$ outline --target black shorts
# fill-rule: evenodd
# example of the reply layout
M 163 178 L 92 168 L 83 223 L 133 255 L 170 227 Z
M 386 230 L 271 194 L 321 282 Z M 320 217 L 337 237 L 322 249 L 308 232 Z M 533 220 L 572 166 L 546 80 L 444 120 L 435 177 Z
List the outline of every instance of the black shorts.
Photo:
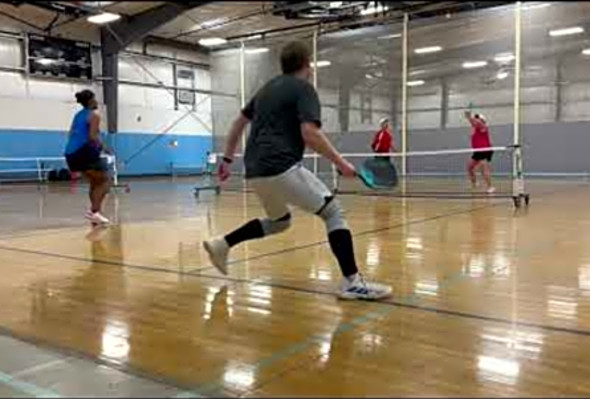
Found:
M 84 172 L 89 170 L 102 171 L 107 171 L 106 163 L 100 156 L 101 150 L 89 144 L 85 144 L 85 145 L 73 153 L 65 155 L 68 167 L 71 172 Z
M 391 162 L 391 157 L 389 156 L 377 155 L 376 154 L 374 158 L 378 160 L 382 160 Z
M 494 151 L 479 151 L 473 153 L 472 158 L 473 160 L 478 161 L 487 160 L 485 161 L 491 162 Z

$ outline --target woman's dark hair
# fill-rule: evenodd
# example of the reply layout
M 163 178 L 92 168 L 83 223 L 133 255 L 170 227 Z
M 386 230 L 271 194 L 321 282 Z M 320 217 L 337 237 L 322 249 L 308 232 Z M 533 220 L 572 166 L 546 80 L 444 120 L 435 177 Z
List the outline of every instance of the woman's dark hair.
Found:
M 88 107 L 90 101 L 95 98 L 95 94 L 90 90 L 86 89 L 75 94 L 76 100 L 76 101 L 84 107 Z
M 285 74 L 290 74 L 298 72 L 310 63 L 311 57 L 311 51 L 305 43 L 299 41 L 295 41 L 288 44 L 282 49 L 280 58 L 282 71 Z

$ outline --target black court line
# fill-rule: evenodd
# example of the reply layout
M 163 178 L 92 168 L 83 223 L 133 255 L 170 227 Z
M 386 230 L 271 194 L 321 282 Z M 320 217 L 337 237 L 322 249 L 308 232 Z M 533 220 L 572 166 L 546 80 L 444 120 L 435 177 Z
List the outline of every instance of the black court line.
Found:
M 475 313 L 457 311 L 429 306 L 416 305 L 398 301 L 390 300 L 380 300 L 371 302 L 397 307 L 418 310 L 430 313 L 435 313 L 449 316 L 497 323 L 501 324 L 532 328 L 549 331 L 565 333 L 584 336 L 590 336 L 590 331 L 572 328 L 562 327 L 524 321 L 512 320 L 494 316 L 483 315 Z M 335 297 L 334 291 L 327 291 L 316 289 L 305 288 L 293 286 L 287 284 L 270 282 L 260 282 L 250 281 L 255 285 L 265 285 L 277 288 L 298 292 Z
M 19 248 L 0 245 L 0 250 L 43 256 L 82 262 L 125 267 L 125 268 L 180 275 L 191 276 L 200 276 L 219 279 L 224 279 L 230 281 L 240 281 L 227 277 L 222 277 L 200 274 L 200 272 L 207 270 L 214 270 L 214 266 L 206 266 L 185 271 L 181 271 L 147 265 L 140 265 L 102 259 L 92 259 L 37 250 Z M 492 204 L 484 206 L 458 210 L 443 214 L 437 215 L 404 223 L 386 226 L 382 228 L 364 231 L 353 235 L 358 236 L 368 235 L 398 228 L 408 225 L 413 225 L 427 222 L 461 214 L 470 213 L 482 209 L 497 206 L 500 204 Z M 257 260 L 263 258 L 282 254 L 326 244 L 326 240 L 289 248 L 278 251 L 263 254 L 249 258 L 240 259 L 227 263 L 232 264 L 242 263 L 251 260 Z
M 414 305 L 403 302 L 395 301 L 375 301 L 379 303 L 403 308 L 407 308 L 469 319 L 499 323 L 501 324 L 532 328 L 555 332 L 559 332 L 577 335 L 590 336 L 590 331 L 570 328 L 553 326 L 530 322 L 505 319 L 500 317 L 490 316 L 473 313 L 450 310 L 427 306 Z M 236 283 L 245 283 L 255 285 L 269 286 L 269 287 L 316 295 L 335 296 L 333 291 L 325 291 L 298 287 L 266 280 L 252 280 L 244 278 L 235 278 L 227 276 L 215 276 L 190 272 L 179 272 L 172 270 L 132 265 L 128 265 L 115 262 L 104 262 L 96 262 L 101 263 L 129 268 L 160 272 L 164 272 L 191 277 L 202 277 L 217 280 L 221 280 Z M 0 247 L 1 250 L 30 253 L 42 256 L 47 254 L 37 251 Z M 88 261 L 88 259 L 65 256 L 54 254 L 48 254 L 52 256 L 72 260 L 84 260 Z
M 418 310 L 431 313 L 434 313 L 457 317 L 503 324 L 521 327 L 533 328 L 548 331 L 565 333 L 584 336 L 590 336 L 590 331 L 564 327 L 560 327 L 530 322 L 505 319 L 500 317 L 490 316 L 473 313 L 450 310 L 427 306 L 415 305 L 402 302 L 392 301 L 379 301 L 381 303 L 393 306 Z
M 500 205 L 500 203 L 496 203 L 483 206 L 464 209 L 464 208 L 446 213 L 420 219 L 410 220 L 409 222 L 390 225 L 379 228 L 364 231 L 352 234 L 354 238 L 375 234 L 390 230 L 394 230 L 406 226 L 410 226 L 428 222 L 462 214 L 468 214 L 483 209 L 495 207 Z M 227 263 L 228 266 L 243 263 L 247 261 L 251 261 L 306 249 L 327 244 L 328 240 L 323 240 L 315 242 L 292 247 L 276 251 L 266 253 L 246 258 L 237 259 Z M 214 270 L 215 266 L 207 266 L 189 270 L 187 273 L 190 274 L 196 273 L 207 270 Z
M 156 272 L 163 272 L 192 277 L 202 277 L 235 282 L 243 282 L 256 285 L 264 285 L 299 292 L 317 295 L 325 295 L 334 296 L 333 292 L 322 291 L 295 287 L 284 284 L 235 278 L 188 273 L 148 266 L 131 265 L 115 261 L 95 260 L 51 253 L 0 246 L 2 250 L 68 259 L 93 263 L 98 263 Z M 9 336 L 42 347 L 46 347 L 74 357 L 86 359 L 99 364 L 103 364 L 128 374 L 164 384 L 186 391 L 199 391 L 192 387 L 185 387 L 159 375 L 155 376 L 134 368 L 128 364 L 120 364 L 101 357 L 95 357 L 68 347 L 64 347 L 38 339 L 27 337 L 22 337 L 10 330 L 0 326 L 0 334 Z M 540 329 L 557 332 L 567 333 L 584 336 L 590 336 L 590 331 L 572 329 L 550 326 L 528 322 L 519 322 L 495 317 L 409 304 L 401 302 L 389 301 L 378 301 L 378 303 L 394 306 L 408 308 L 458 317 Z M 444 215 L 439 215 L 422 220 L 409 222 L 415 224 L 425 222 L 459 214 L 470 213 L 482 209 L 496 206 L 500 204 L 491 204 L 491 205 L 454 212 Z M 365 235 L 406 225 L 401 224 L 359 233 L 358 235 Z M 260 257 L 273 255 L 267 254 Z M 301 249 L 297 247 L 291 250 Z M 284 250 L 280 253 L 288 252 Z

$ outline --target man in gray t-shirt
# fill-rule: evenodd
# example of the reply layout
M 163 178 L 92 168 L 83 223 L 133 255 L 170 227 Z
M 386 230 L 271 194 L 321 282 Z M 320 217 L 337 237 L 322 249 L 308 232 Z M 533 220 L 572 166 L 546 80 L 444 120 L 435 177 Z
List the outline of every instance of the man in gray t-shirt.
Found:
M 340 203 L 320 180 L 301 165 L 305 148 L 309 147 L 333 162 L 345 178 L 356 178 L 354 166 L 347 162 L 331 144 L 321 130 L 320 104 L 316 91 L 308 81 L 311 74 L 310 50 L 301 42 L 292 42 L 281 51 L 281 65 L 283 74 L 274 78 L 258 91 L 234 122 L 229 134 L 222 163 L 219 169 L 220 180 L 224 182 L 229 176 L 234 152 L 247 124 L 251 122 L 252 126 L 245 152 L 246 177 L 259 198 L 268 217 L 261 219 L 253 219 L 227 235 L 202 243 L 213 263 L 221 273 L 227 274 L 227 260 L 230 248 L 244 241 L 280 233 L 288 229 L 291 223 L 290 204 L 324 219 L 330 246 L 340 266 L 343 276 L 339 297 L 343 299 L 378 299 L 391 295 L 391 287 L 380 284 L 366 282 L 358 270 L 354 254 L 352 235 L 342 214 Z
M 294 165 L 302 160 L 305 148 L 305 144 L 301 130 L 301 123 L 311 123 L 321 128 L 320 103 L 316 92 L 312 85 L 305 80 L 289 74 L 284 74 L 276 77 L 268 82 L 247 105 L 242 112 L 245 117 L 252 122 L 251 132 L 248 138 L 245 155 L 246 178 L 265 177 L 277 175 L 284 172 Z

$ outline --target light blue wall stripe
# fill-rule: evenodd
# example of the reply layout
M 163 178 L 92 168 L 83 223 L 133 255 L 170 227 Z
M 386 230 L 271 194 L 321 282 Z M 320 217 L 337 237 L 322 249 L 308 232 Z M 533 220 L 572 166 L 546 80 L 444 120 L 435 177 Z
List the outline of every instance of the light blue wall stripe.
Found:
M 212 135 L 187 135 L 165 134 L 118 171 L 122 175 L 169 174 L 171 162 L 177 165 L 189 166 L 204 165 L 206 154 L 212 147 Z M 0 157 L 57 157 L 62 156 L 66 141 L 65 131 L 38 130 L 0 129 Z M 134 133 L 124 132 L 107 136 L 107 142 L 114 148 L 119 162 L 126 160 L 145 145 L 160 135 L 156 133 Z M 0 163 L 0 169 L 6 169 L 16 166 L 6 163 Z M 36 167 L 33 163 L 29 165 L 20 163 L 19 168 Z M 170 142 L 175 139 L 178 143 L 178 147 L 171 147 Z

